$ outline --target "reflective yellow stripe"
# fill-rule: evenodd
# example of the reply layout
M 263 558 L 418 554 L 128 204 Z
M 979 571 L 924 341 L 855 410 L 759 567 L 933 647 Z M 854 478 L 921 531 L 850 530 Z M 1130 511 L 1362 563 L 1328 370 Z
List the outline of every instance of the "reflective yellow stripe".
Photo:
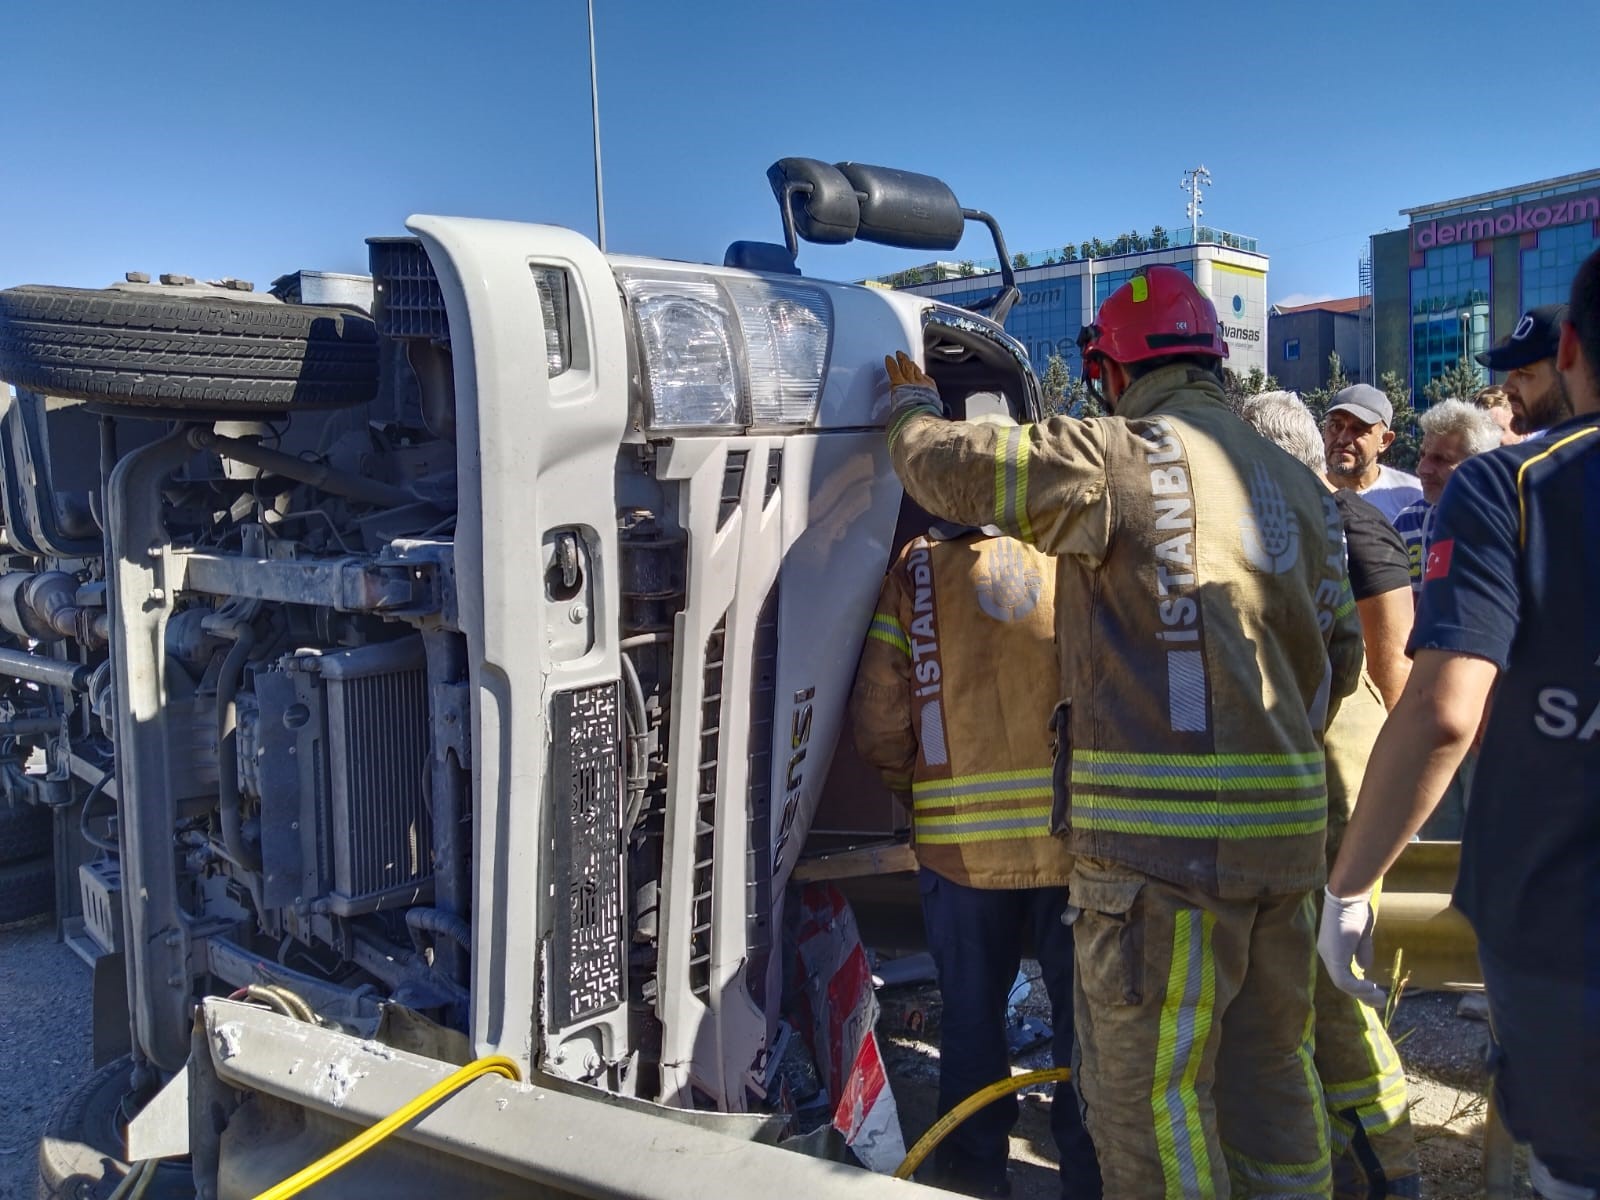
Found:
M 1027 512 L 1027 498 L 1030 443 L 1024 426 L 1005 430 L 995 441 L 995 481 L 994 524 L 1028 542 L 1033 542 L 1033 536 Z
M 895 616 L 878 611 L 874 616 L 867 636 L 881 641 L 902 651 L 909 657 L 911 653 L 910 643 L 904 628 Z
M 1215 975 L 1210 943 L 1215 916 L 1202 910 L 1186 909 L 1175 912 L 1171 963 L 1160 1015 L 1151 1102 L 1167 1198 L 1215 1197 L 1209 1153 L 1199 1108 L 1196 1080 L 1210 1031 L 1215 1000 Z
M 916 816 L 914 822 L 914 841 L 926 844 L 946 844 L 1013 839 L 1036 839 L 1050 836 L 1051 805 L 1008 807 L 936 817 Z
M 1535 464 L 1552 455 L 1563 447 L 1599 431 L 1594 427 L 1588 427 L 1568 435 L 1544 450 L 1525 461 L 1518 469 L 1516 480 L 1519 505 L 1519 543 L 1526 547 L 1527 527 L 1526 498 L 1523 485 L 1526 472 Z
M 1393 1045 L 1376 1014 L 1369 1006 L 1360 1005 L 1364 1026 L 1361 1042 L 1373 1070 L 1373 1074 L 1357 1080 L 1324 1085 L 1326 1107 L 1336 1113 L 1353 1113 L 1366 1133 L 1373 1136 L 1390 1131 L 1408 1119 L 1409 1113 L 1407 1081 Z

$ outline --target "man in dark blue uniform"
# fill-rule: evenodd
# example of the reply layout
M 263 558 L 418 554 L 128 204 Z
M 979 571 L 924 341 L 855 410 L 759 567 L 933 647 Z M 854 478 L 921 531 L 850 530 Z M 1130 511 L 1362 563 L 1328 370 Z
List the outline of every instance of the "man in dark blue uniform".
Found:
M 1600 251 L 1579 267 L 1555 359 L 1576 415 L 1550 428 L 1543 438 L 1478 456 L 1461 465 L 1443 494 L 1410 647 L 1415 663 L 1409 681 L 1374 748 L 1352 821 L 1330 878 L 1318 946 L 1336 983 L 1371 1003 L 1383 994 L 1351 967 L 1371 962 L 1369 890 L 1436 804 L 1474 736 L 1492 688 L 1494 697 L 1469 808 L 1455 901 L 1477 933 L 1493 1028 L 1496 1099 L 1508 1128 L 1534 1152 L 1534 1183 L 1546 1197 L 1600 1196 L 1600 927 Z

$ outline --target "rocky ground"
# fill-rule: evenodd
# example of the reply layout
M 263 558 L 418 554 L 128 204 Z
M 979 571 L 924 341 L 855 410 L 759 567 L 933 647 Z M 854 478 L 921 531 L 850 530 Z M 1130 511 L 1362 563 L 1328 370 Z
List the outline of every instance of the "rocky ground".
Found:
M 1403 996 L 1390 1027 L 1406 1066 L 1426 1197 L 1481 1196 L 1480 1160 L 1486 1108 L 1483 1056 L 1488 1026 L 1457 1015 L 1459 995 L 1436 993 Z M 908 1149 L 935 1120 L 939 999 L 932 985 L 914 985 L 880 991 L 883 1009 L 878 1028 L 893 1084 Z M 1049 1132 L 1046 1088 L 1023 1094 L 1023 1114 L 1012 1140 L 1012 1188 L 1016 1200 L 1052 1200 L 1059 1195 L 1054 1145 Z M 1048 1046 L 1040 1046 L 1016 1058 L 1014 1072 L 1051 1066 Z M 1037 985 L 1017 1007 L 1024 1014 L 1048 1020 L 1048 1003 Z M 1524 1155 L 1518 1151 L 1518 1198 L 1536 1195 L 1527 1184 Z M 1036 972 L 1036 965 L 1028 963 L 1024 972 Z
M 54 937 L 53 925 L 42 920 L 0 931 L 0 1200 L 31 1200 L 34 1193 L 36 1140 L 57 1098 L 91 1074 L 89 1037 L 90 977 L 87 967 Z M 1408 1070 L 1427 1197 L 1481 1195 L 1478 1172 L 1485 1109 L 1482 1053 L 1487 1026 L 1456 1016 L 1458 996 L 1434 994 L 1406 996 L 1391 1027 Z M 908 1147 L 929 1127 L 935 1115 L 939 1010 L 936 990 L 927 984 L 885 989 L 880 1028 Z M 1023 1117 L 1013 1138 L 1013 1189 L 1016 1197 L 1047 1200 L 1058 1194 L 1043 1091 L 1023 1096 Z M 1018 1071 L 1049 1066 L 1047 1049 L 1039 1046 L 1016 1061 Z M 1018 1005 L 1024 1014 L 1048 1018 L 1041 987 Z M 1533 1196 L 1519 1163 L 1519 1196 Z

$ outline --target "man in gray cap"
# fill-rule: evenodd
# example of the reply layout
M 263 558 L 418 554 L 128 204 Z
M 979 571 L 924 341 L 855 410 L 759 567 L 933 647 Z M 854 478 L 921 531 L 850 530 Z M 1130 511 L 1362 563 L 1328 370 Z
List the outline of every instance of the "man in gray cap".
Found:
M 1423 497 L 1419 477 L 1378 463 L 1378 458 L 1394 441 L 1392 404 L 1381 390 L 1366 384 L 1354 384 L 1338 392 L 1323 421 L 1323 432 L 1328 478 L 1335 487 L 1352 490 L 1380 510 L 1392 525 L 1401 510 Z
M 1567 319 L 1568 307 L 1565 303 L 1535 307 L 1524 313 L 1511 334 L 1491 349 L 1475 356 L 1478 362 L 1494 371 L 1506 373 L 1504 385 L 1512 410 L 1512 431 L 1527 437 L 1539 437 L 1552 426 L 1570 418 L 1573 410 L 1563 379 L 1556 366 L 1556 357 L 1562 323 Z

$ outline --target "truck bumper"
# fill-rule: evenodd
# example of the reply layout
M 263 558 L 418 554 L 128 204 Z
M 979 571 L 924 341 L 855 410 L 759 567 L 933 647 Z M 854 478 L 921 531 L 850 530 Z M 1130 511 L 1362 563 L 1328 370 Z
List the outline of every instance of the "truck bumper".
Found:
M 707 1195 L 827 1195 L 831 1197 L 906 1197 L 915 1185 L 750 1139 L 771 1131 L 770 1119 L 677 1111 L 645 1102 L 577 1093 L 540 1077 L 525 1084 L 487 1076 L 472 1083 L 304 1195 L 409 1197 L 470 1196 L 635 1197 L 644 1200 L 702 1200 Z M 211 999 L 202 1004 L 188 1082 L 197 1193 L 207 1200 L 255 1196 L 341 1144 L 454 1071 L 455 1065 L 312 1026 L 252 1006 Z

